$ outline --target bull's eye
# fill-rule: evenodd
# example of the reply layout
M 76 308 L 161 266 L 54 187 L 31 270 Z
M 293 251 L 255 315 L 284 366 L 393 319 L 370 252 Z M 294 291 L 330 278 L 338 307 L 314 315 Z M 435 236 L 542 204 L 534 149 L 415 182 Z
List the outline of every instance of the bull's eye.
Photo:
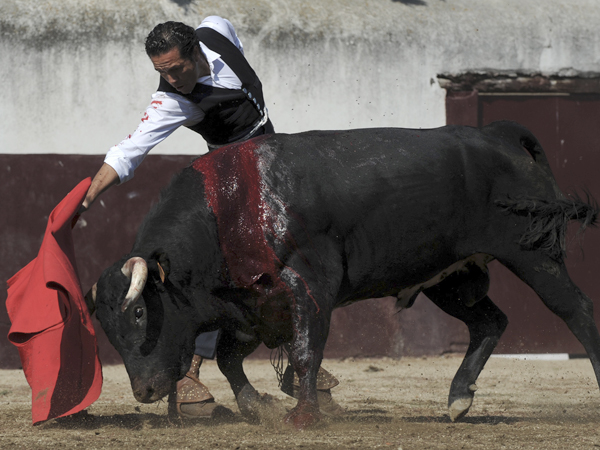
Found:
M 138 307 L 135 308 L 134 313 L 136 319 L 138 320 L 142 318 L 144 312 L 143 308 L 138 306 Z

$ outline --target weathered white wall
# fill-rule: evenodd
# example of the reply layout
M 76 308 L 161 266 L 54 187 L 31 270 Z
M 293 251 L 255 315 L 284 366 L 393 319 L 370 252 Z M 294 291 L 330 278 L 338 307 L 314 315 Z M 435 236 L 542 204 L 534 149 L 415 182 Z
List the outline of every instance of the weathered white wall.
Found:
M 292 132 L 314 129 L 336 129 L 377 126 L 433 127 L 445 124 L 444 91 L 437 83 L 437 74 L 481 70 L 523 71 L 570 75 L 600 72 L 600 3 L 596 0 L 326 0 L 195 0 L 1 0 L 0 5 L 0 77 L 2 84 L 0 111 L 0 153 L 59 153 L 100 154 L 134 130 L 159 80 L 143 50 L 144 37 L 155 24 L 167 20 L 181 20 L 195 27 L 205 15 L 217 14 L 230 18 L 243 42 L 248 57 L 263 81 L 267 103 L 277 131 Z M 206 149 L 193 132 L 183 129 L 153 150 L 157 153 L 198 153 Z

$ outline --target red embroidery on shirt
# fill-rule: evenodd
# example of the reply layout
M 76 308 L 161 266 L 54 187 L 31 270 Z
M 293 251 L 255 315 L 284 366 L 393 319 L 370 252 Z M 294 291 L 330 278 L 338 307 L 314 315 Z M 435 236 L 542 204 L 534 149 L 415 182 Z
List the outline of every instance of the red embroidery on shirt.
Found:
M 144 115 L 141 120 L 143 122 L 149 119 L 149 117 L 147 113 L 144 113 Z
M 161 104 L 164 102 L 155 100 L 151 102 L 151 105 L 154 109 L 158 109 L 159 105 L 163 105 Z

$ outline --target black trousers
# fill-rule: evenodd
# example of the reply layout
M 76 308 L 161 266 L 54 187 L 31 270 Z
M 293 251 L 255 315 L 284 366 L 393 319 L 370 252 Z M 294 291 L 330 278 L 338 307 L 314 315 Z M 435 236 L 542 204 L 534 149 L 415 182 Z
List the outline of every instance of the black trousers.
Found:
M 195 341 L 195 354 L 200 356 L 206 359 L 214 359 L 216 354 L 216 349 L 218 342 L 220 334 L 220 330 L 210 332 L 202 333 L 198 335 Z

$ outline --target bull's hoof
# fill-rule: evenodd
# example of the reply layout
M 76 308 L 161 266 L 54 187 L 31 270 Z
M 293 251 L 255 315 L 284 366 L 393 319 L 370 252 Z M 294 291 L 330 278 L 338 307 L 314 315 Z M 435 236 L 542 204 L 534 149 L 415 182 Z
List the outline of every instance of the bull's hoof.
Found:
M 240 392 L 237 397 L 237 401 L 239 409 L 244 418 L 251 423 L 267 422 L 272 422 L 279 421 L 281 415 L 285 413 L 285 408 L 282 402 L 267 394 L 260 394 L 250 385 L 246 385 Z
M 474 393 L 477 389 L 477 385 L 473 384 L 469 386 L 468 395 L 467 397 L 458 398 L 449 402 L 449 415 L 452 422 L 456 421 L 465 416 L 468 412 L 471 406 L 473 401 Z
M 452 422 L 458 420 L 467 414 L 472 404 L 472 398 L 461 398 L 463 399 L 458 399 L 453 402 L 449 407 L 449 415 Z
M 317 389 L 317 398 L 319 406 L 320 411 L 323 415 L 328 416 L 339 416 L 345 414 L 346 411 L 334 400 L 331 393 L 331 389 Z M 299 389 L 294 385 L 293 391 L 290 395 L 294 398 L 299 399 Z
M 293 409 L 284 417 L 283 422 L 301 431 L 309 428 L 317 424 L 320 420 L 321 416 L 319 412 L 311 409 L 313 408 L 299 408 L 297 407 Z
M 247 384 L 240 392 L 236 398 L 239 410 L 246 420 L 255 423 L 260 421 L 260 416 L 258 411 L 261 400 L 261 396 L 251 385 Z

